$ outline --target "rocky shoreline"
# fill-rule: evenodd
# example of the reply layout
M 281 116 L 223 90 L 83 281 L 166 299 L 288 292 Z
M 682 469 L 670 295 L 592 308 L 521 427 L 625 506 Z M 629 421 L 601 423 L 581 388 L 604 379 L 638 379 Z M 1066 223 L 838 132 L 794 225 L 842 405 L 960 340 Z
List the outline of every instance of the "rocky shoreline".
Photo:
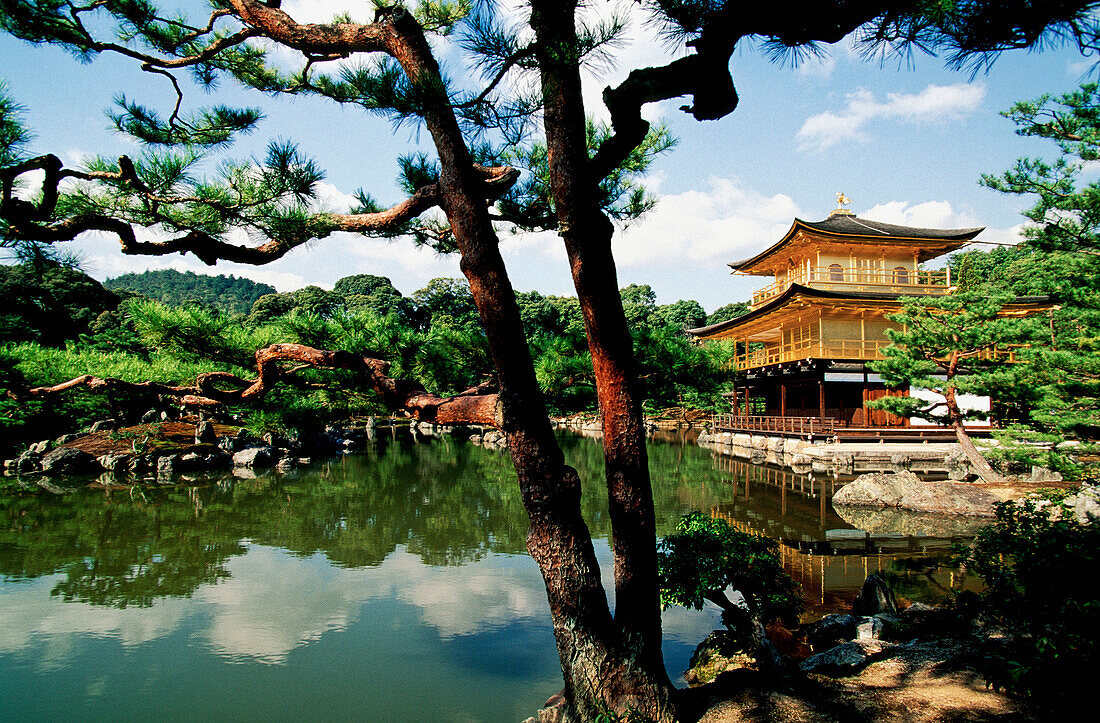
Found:
M 503 436 L 497 430 L 468 428 L 456 429 L 412 421 L 382 418 L 369 418 L 342 425 L 331 424 L 309 436 L 268 433 L 259 436 L 241 426 L 237 420 L 177 419 L 149 414 L 140 423 L 124 426 L 111 419 L 100 420 L 81 432 L 34 443 L 17 456 L 3 463 L 4 474 L 11 476 L 45 478 L 108 476 L 101 481 L 126 481 L 168 484 L 186 480 L 186 475 L 232 470 L 236 476 L 249 476 L 248 471 L 268 469 L 285 472 L 311 463 L 314 457 L 339 455 L 363 450 L 380 435 L 438 436 L 442 434 L 462 434 L 473 442 L 489 448 L 503 448 Z

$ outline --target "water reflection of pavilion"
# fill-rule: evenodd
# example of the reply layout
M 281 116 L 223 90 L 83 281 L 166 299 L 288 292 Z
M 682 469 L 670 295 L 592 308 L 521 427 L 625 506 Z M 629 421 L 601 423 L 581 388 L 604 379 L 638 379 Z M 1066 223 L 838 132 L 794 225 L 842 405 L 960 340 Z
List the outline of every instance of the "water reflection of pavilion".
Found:
M 837 487 L 844 485 L 845 479 L 793 473 L 789 470 L 755 464 L 716 454 L 714 464 L 732 493 L 726 502 L 712 507 L 709 514 L 727 521 L 737 529 L 750 534 L 762 534 L 778 541 L 781 559 L 785 569 L 803 587 L 809 617 L 848 607 L 868 574 L 887 573 L 899 589 L 899 595 L 905 598 L 908 591 L 937 599 L 957 585 L 971 586 L 974 581 L 964 580 L 955 567 L 942 565 L 950 555 L 954 544 L 970 538 L 959 535 L 940 536 L 867 531 L 855 528 L 833 510 L 830 500 Z

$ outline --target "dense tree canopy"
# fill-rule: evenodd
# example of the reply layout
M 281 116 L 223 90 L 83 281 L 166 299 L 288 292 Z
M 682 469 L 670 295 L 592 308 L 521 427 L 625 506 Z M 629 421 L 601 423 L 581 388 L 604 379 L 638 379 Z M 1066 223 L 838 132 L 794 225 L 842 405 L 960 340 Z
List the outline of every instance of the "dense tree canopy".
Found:
M 243 277 L 221 275 L 213 276 L 177 271 L 170 268 L 121 275 L 103 282 L 106 288 L 116 291 L 127 291 L 174 306 L 184 303 L 198 303 L 235 314 L 247 313 L 257 299 L 266 294 L 276 293 L 275 287 Z

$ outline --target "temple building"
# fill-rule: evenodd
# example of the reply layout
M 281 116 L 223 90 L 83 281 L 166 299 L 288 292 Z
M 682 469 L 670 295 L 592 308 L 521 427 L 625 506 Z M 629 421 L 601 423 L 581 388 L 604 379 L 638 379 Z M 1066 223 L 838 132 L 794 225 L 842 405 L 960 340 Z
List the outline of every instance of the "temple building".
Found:
M 865 407 L 867 402 L 887 395 L 906 396 L 910 389 L 889 389 L 867 363 L 884 358 L 879 351 L 890 343 L 884 330 L 901 327 L 885 317 L 901 310 L 903 297 L 943 295 L 953 290 L 950 269 L 924 271 L 922 264 L 967 245 L 983 228 L 935 229 L 900 226 L 859 218 L 841 206 L 822 222 L 797 220 L 779 241 L 749 259 L 729 264 L 735 273 L 769 277 L 772 281 L 753 293 L 749 312 L 738 318 L 686 331 L 698 341 L 727 339 L 738 342 L 734 363 L 737 374 L 737 392 L 730 394 L 734 413 L 750 430 L 777 427 L 774 431 L 799 432 L 810 418 L 824 420 L 837 428 L 905 428 L 921 423 Z M 1037 299 L 1019 299 L 1006 307 L 1006 313 L 1030 313 L 1040 308 Z M 988 397 L 965 400 L 972 409 L 989 409 Z M 841 205 L 848 200 L 838 194 Z

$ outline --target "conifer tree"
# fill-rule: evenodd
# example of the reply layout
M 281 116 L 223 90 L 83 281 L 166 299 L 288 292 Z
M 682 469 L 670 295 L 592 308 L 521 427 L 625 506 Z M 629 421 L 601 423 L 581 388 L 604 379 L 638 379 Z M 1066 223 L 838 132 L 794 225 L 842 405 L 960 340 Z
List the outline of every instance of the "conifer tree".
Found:
M 1027 261 L 1004 281 L 1017 293 L 1048 293 L 1059 307 L 1035 331 L 1035 337 L 1044 340 L 1027 350 L 1035 372 L 1039 394 L 1029 418 L 1031 428 L 1087 443 L 1100 442 L 1100 181 L 1086 181 L 1081 177 L 1086 164 L 1100 160 L 1100 89 L 1096 83 L 1085 83 L 1079 90 L 1054 98 L 1047 96 L 1017 104 L 1003 115 L 1016 123 L 1018 135 L 1050 139 L 1058 148 L 1058 157 L 1052 161 L 1022 157 L 1012 169 L 999 176 L 983 176 L 983 184 L 998 191 L 1035 198 L 1035 205 L 1025 213 L 1030 222 L 1024 229 L 1025 240 L 1018 253 Z

